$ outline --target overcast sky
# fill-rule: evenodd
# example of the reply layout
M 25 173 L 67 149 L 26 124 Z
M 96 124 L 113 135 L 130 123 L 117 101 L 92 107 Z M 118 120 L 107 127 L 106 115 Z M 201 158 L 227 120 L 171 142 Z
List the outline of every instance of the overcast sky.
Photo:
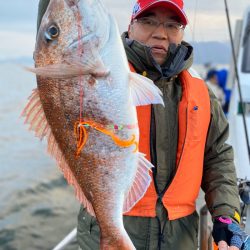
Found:
M 36 23 L 38 0 L 0 0 L 0 60 L 7 57 L 13 58 L 15 57 L 31 55 L 34 48 Z M 214 1 L 208 0 L 185 0 L 185 8 L 189 21 L 189 25 L 186 30 L 186 35 L 185 39 L 188 41 L 194 40 L 199 41 L 219 41 L 224 42 L 229 40 L 225 11 L 224 0 L 218 0 Z M 104 3 L 116 18 L 118 22 L 121 32 L 126 30 L 128 25 L 131 13 L 135 0 L 103 0 Z M 250 4 L 250 0 L 228 0 L 228 5 L 233 28 L 236 20 L 237 19 L 241 18 L 245 10 Z

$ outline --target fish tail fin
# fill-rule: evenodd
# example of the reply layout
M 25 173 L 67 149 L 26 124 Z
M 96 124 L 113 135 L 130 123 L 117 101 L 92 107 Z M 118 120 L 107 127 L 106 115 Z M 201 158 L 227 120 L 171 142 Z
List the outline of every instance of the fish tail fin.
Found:
M 100 249 L 103 250 L 136 250 L 136 249 L 133 244 L 131 240 L 127 234 L 127 233 L 122 235 L 116 236 L 116 237 L 111 239 L 109 238 L 105 238 L 101 236 L 100 243 Z

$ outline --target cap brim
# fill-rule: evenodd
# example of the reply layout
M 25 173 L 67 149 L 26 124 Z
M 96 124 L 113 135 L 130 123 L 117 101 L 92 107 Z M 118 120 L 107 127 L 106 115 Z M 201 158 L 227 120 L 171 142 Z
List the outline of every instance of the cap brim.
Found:
M 139 16 L 144 12 L 149 9 L 155 7 L 162 7 L 171 10 L 176 13 L 177 16 L 179 17 L 182 24 L 186 25 L 188 24 L 188 20 L 186 15 L 184 11 L 176 4 L 171 1 L 168 1 L 164 0 L 162 1 L 158 1 L 147 5 L 139 11 L 133 16 L 132 15 L 132 19 L 134 19 Z

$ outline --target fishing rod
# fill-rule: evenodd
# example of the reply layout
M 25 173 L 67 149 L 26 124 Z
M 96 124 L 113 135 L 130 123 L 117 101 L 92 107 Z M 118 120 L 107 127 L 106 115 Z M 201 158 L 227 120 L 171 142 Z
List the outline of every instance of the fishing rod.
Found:
M 227 0 L 224 0 L 225 5 L 225 9 L 227 18 L 229 32 L 231 44 L 233 58 L 235 74 L 239 93 L 240 101 L 240 107 L 242 111 L 242 115 L 244 127 L 245 134 L 247 146 L 249 162 L 250 162 L 250 145 L 249 141 L 248 132 L 246 121 L 245 110 L 243 105 L 243 101 L 241 87 L 239 75 L 238 71 L 237 62 L 236 56 L 234 43 L 233 39 L 231 26 L 229 12 L 228 7 Z

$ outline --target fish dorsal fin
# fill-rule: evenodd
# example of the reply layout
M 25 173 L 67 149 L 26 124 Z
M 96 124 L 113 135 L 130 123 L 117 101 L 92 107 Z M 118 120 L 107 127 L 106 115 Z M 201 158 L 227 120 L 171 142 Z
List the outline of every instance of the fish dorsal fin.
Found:
M 130 81 L 129 83 L 131 90 L 132 99 L 135 106 L 138 106 L 152 104 L 160 104 L 164 105 L 162 97 L 162 93 L 160 89 L 153 83 L 153 81 L 143 76 L 133 72 L 130 72 Z
M 151 177 L 149 173 L 154 166 L 146 159 L 144 154 L 140 153 L 136 153 L 138 154 L 138 165 L 136 174 L 134 180 L 133 184 L 128 192 L 124 202 L 123 211 L 125 213 L 129 211 L 144 195 L 146 192 L 149 186 L 151 181 Z
M 66 160 L 58 145 L 46 118 L 42 105 L 40 98 L 39 93 L 37 89 L 35 89 L 29 99 L 28 103 L 22 112 L 22 116 L 25 117 L 25 123 L 30 125 L 29 129 L 35 132 L 35 135 L 42 140 L 45 136 L 47 138 L 48 148 L 48 152 L 52 157 L 56 159 L 58 165 L 67 181 L 70 185 L 74 186 L 77 199 L 78 199 L 92 216 L 96 216 L 95 215 L 92 205 L 85 196 L 76 180 L 76 179 L 68 165 Z

